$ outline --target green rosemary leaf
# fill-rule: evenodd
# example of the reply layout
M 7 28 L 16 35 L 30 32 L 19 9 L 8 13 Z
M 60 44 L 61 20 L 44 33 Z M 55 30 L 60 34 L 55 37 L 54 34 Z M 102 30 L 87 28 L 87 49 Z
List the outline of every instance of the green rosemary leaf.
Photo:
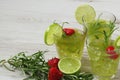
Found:
M 64 75 L 62 79 L 63 80 L 93 80 L 93 74 L 86 72 L 79 72 L 74 74 L 68 75 Z
M 46 61 L 45 62 L 44 53 L 47 51 L 39 51 L 31 55 L 28 56 L 24 53 L 26 52 L 21 52 L 11 58 L 7 60 L 1 60 L 0 63 L 1 65 L 5 65 L 5 63 L 9 63 L 12 67 L 14 69 L 20 70 L 21 71 L 28 76 L 29 77 L 27 77 L 24 79 L 22 80 L 48 80 L 48 75 L 49 67 Z M 91 80 L 93 79 L 93 75 L 89 73 L 90 74 L 86 73 L 80 72 L 75 74 L 69 75 L 63 74 L 63 78 L 60 80 Z M 10 70 L 8 66 L 2 66 L 4 67 L 9 70 Z
M 24 52 L 22 52 L 15 56 L 9 59 L 8 62 L 11 66 L 17 69 L 21 70 L 26 74 L 30 76 L 36 80 L 43 80 L 41 79 L 46 80 L 47 80 L 48 72 L 48 68 L 49 68 L 47 64 L 47 62 L 45 62 L 45 60 L 43 56 L 43 54 L 46 52 L 40 51 L 37 52 L 29 56 L 26 56 Z M 30 78 L 26 78 L 26 80 L 28 79 Z

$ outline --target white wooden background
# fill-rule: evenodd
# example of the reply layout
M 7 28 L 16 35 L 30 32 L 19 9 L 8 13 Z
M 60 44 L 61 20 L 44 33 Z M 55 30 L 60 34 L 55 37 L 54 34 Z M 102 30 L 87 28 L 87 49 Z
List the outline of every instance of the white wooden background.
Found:
M 0 0 L 0 60 L 3 59 L 8 58 L 22 51 L 26 51 L 29 53 L 35 52 L 39 50 L 50 50 L 49 54 L 48 52 L 46 58 L 47 59 L 57 56 L 54 46 L 46 46 L 44 43 L 44 32 L 49 25 L 55 20 L 62 22 L 66 22 L 65 21 L 72 23 L 75 23 L 76 21 L 74 17 L 74 13 L 76 8 L 80 5 L 82 4 L 86 4 L 86 3 L 91 5 L 96 9 L 94 10 L 108 11 L 112 13 L 114 13 L 117 18 L 116 26 L 120 27 L 119 23 L 120 17 L 120 1 L 118 0 L 92 0 L 92 2 L 89 0 Z M 24 76 L 19 72 L 13 73 L 15 72 L 10 72 L 5 69 L 0 67 L 0 80 L 21 80 L 26 76 Z M 114 37 L 118 36 L 120 33 L 119 31 L 116 31 Z M 120 74 L 117 74 L 117 76 L 120 76 Z M 115 80 L 120 80 L 116 78 Z

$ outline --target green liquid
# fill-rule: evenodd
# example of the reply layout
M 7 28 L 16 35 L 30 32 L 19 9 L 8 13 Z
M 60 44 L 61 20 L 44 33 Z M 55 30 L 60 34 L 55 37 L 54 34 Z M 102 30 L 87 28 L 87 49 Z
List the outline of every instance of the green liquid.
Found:
M 106 47 L 110 46 L 108 45 L 113 45 L 113 41 L 111 39 L 111 35 L 107 40 L 107 42 L 106 42 L 104 33 L 105 31 L 107 36 L 108 35 L 110 34 L 110 23 L 103 20 L 99 20 L 101 21 L 96 22 L 98 21 L 94 21 L 93 23 L 88 24 L 88 37 L 87 42 L 88 54 L 90 58 L 91 65 L 92 71 L 94 74 L 98 76 L 99 80 L 110 80 L 111 77 L 116 74 L 118 68 L 119 58 L 115 59 L 115 60 L 110 58 L 106 52 Z
M 76 29 L 75 28 L 75 33 L 74 34 L 70 36 L 64 35 L 60 38 L 56 38 L 55 44 L 58 52 L 59 57 L 61 58 L 68 57 L 72 57 L 76 58 L 81 59 L 83 51 L 85 38 L 86 35 L 84 34 L 80 31 Z
M 99 40 L 97 39 L 104 40 L 105 36 L 104 35 L 104 30 L 106 33 L 106 35 L 110 35 L 109 34 L 111 30 L 110 25 L 109 27 L 110 23 L 105 21 L 106 20 L 99 20 L 97 21 L 98 20 L 94 21 L 93 22 L 88 24 L 88 36 L 90 41 L 95 40 Z
M 116 72 L 118 68 L 119 58 L 115 59 L 115 60 L 110 58 L 106 53 L 106 51 L 102 51 L 96 48 L 89 46 L 88 51 L 90 58 L 91 65 L 93 73 L 96 75 L 106 77 L 110 77 L 115 74 L 116 74 Z

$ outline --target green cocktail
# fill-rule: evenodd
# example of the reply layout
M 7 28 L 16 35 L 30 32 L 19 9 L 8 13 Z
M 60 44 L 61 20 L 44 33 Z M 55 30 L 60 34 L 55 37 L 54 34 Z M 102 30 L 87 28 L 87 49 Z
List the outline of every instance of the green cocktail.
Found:
M 77 29 L 72 29 L 74 30 L 74 34 L 70 35 L 63 34 L 62 37 L 58 38 L 56 36 L 55 43 L 56 47 L 58 52 L 58 54 L 60 58 L 67 57 L 72 57 L 76 58 L 81 59 L 83 51 L 85 38 L 86 36 L 86 34 L 85 34 L 81 31 Z
M 88 51 L 90 59 L 92 71 L 96 78 L 97 76 L 98 80 L 111 80 L 112 76 L 113 78 L 116 73 L 118 68 L 119 61 L 119 57 L 118 53 L 111 55 L 106 54 L 106 51 L 100 50 L 98 47 L 90 46 L 88 47 Z
M 53 23 L 53 24 L 49 26 L 45 33 L 45 39 L 44 39 L 46 44 L 48 45 L 52 45 L 55 44 L 58 54 L 59 58 L 70 57 L 76 58 L 80 60 L 81 60 L 82 55 L 84 46 L 84 43 L 86 35 L 87 34 L 85 29 L 81 30 L 77 28 L 72 28 L 66 27 L 68 28 L 63 28 L 63 26 L 62 26 L 57 23 Z M 81 26 L 80 28 L 82 29 L 83 27 Z
M 114 40 L 111 39 L 111 37 L 115 29 L 115 24 L 114 22 L 99 18 L 99 19 L 96 20 L 92 22 L 87 25 L 88 27 L 88 31 L 87 44 L 88 54 L 90 59 L 92 71 L 94 75 L 95 74 L 98 78 L 100 80 L 111 80 L 111 79 L 116 73 L 118 68 L 119 60 L 119 53 L 120 53 L 118 48 L 114 45 Z M 104 15 L 104 13 L 101 14 Z
M 86 43 L 87 47 L 88 53 L 91 64 L 92 71 L 95 76 L 99 80 L 111 80 L 111 77 L 116 74 L 118 66 L 119 60 L 119 51 L 120 47 L 115 46 L 116 43 L 111 39 L 111 37 L 114 31 L 116 30 L 115 25 L 115 21 L 116 19 L 114 15 L 110 13 L 106 12 L 99 13 L 99 14 L 97 13 L 98 16 L 96 16 L 96 12 L 92 6 L 88 5 L 82 5 L 78 7 L 75 14 L 76 19 L 79 23 L 85 25 L 83 26 L 87 27 L 87 45 Z M 117 42 L 117 43 L 119 46 L 119 42 Z M 119 38 L 118 39 L 119 41 Z

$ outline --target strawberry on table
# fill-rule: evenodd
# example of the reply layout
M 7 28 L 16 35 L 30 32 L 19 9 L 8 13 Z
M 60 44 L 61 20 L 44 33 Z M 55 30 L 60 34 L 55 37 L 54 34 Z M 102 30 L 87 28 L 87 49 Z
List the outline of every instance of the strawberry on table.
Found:
M 53 67 L 49 69 L 48 78 L 48 80 L 61 80 L 61 79 L 63 75 L 61 71 L 57 68 L 55 67 Z
M 58 65 L 59 59 L 55 57 L 56 58 L 53 58 L 49 60 L 48 61 L 48 65 L 51 67 L 58 67 Z

